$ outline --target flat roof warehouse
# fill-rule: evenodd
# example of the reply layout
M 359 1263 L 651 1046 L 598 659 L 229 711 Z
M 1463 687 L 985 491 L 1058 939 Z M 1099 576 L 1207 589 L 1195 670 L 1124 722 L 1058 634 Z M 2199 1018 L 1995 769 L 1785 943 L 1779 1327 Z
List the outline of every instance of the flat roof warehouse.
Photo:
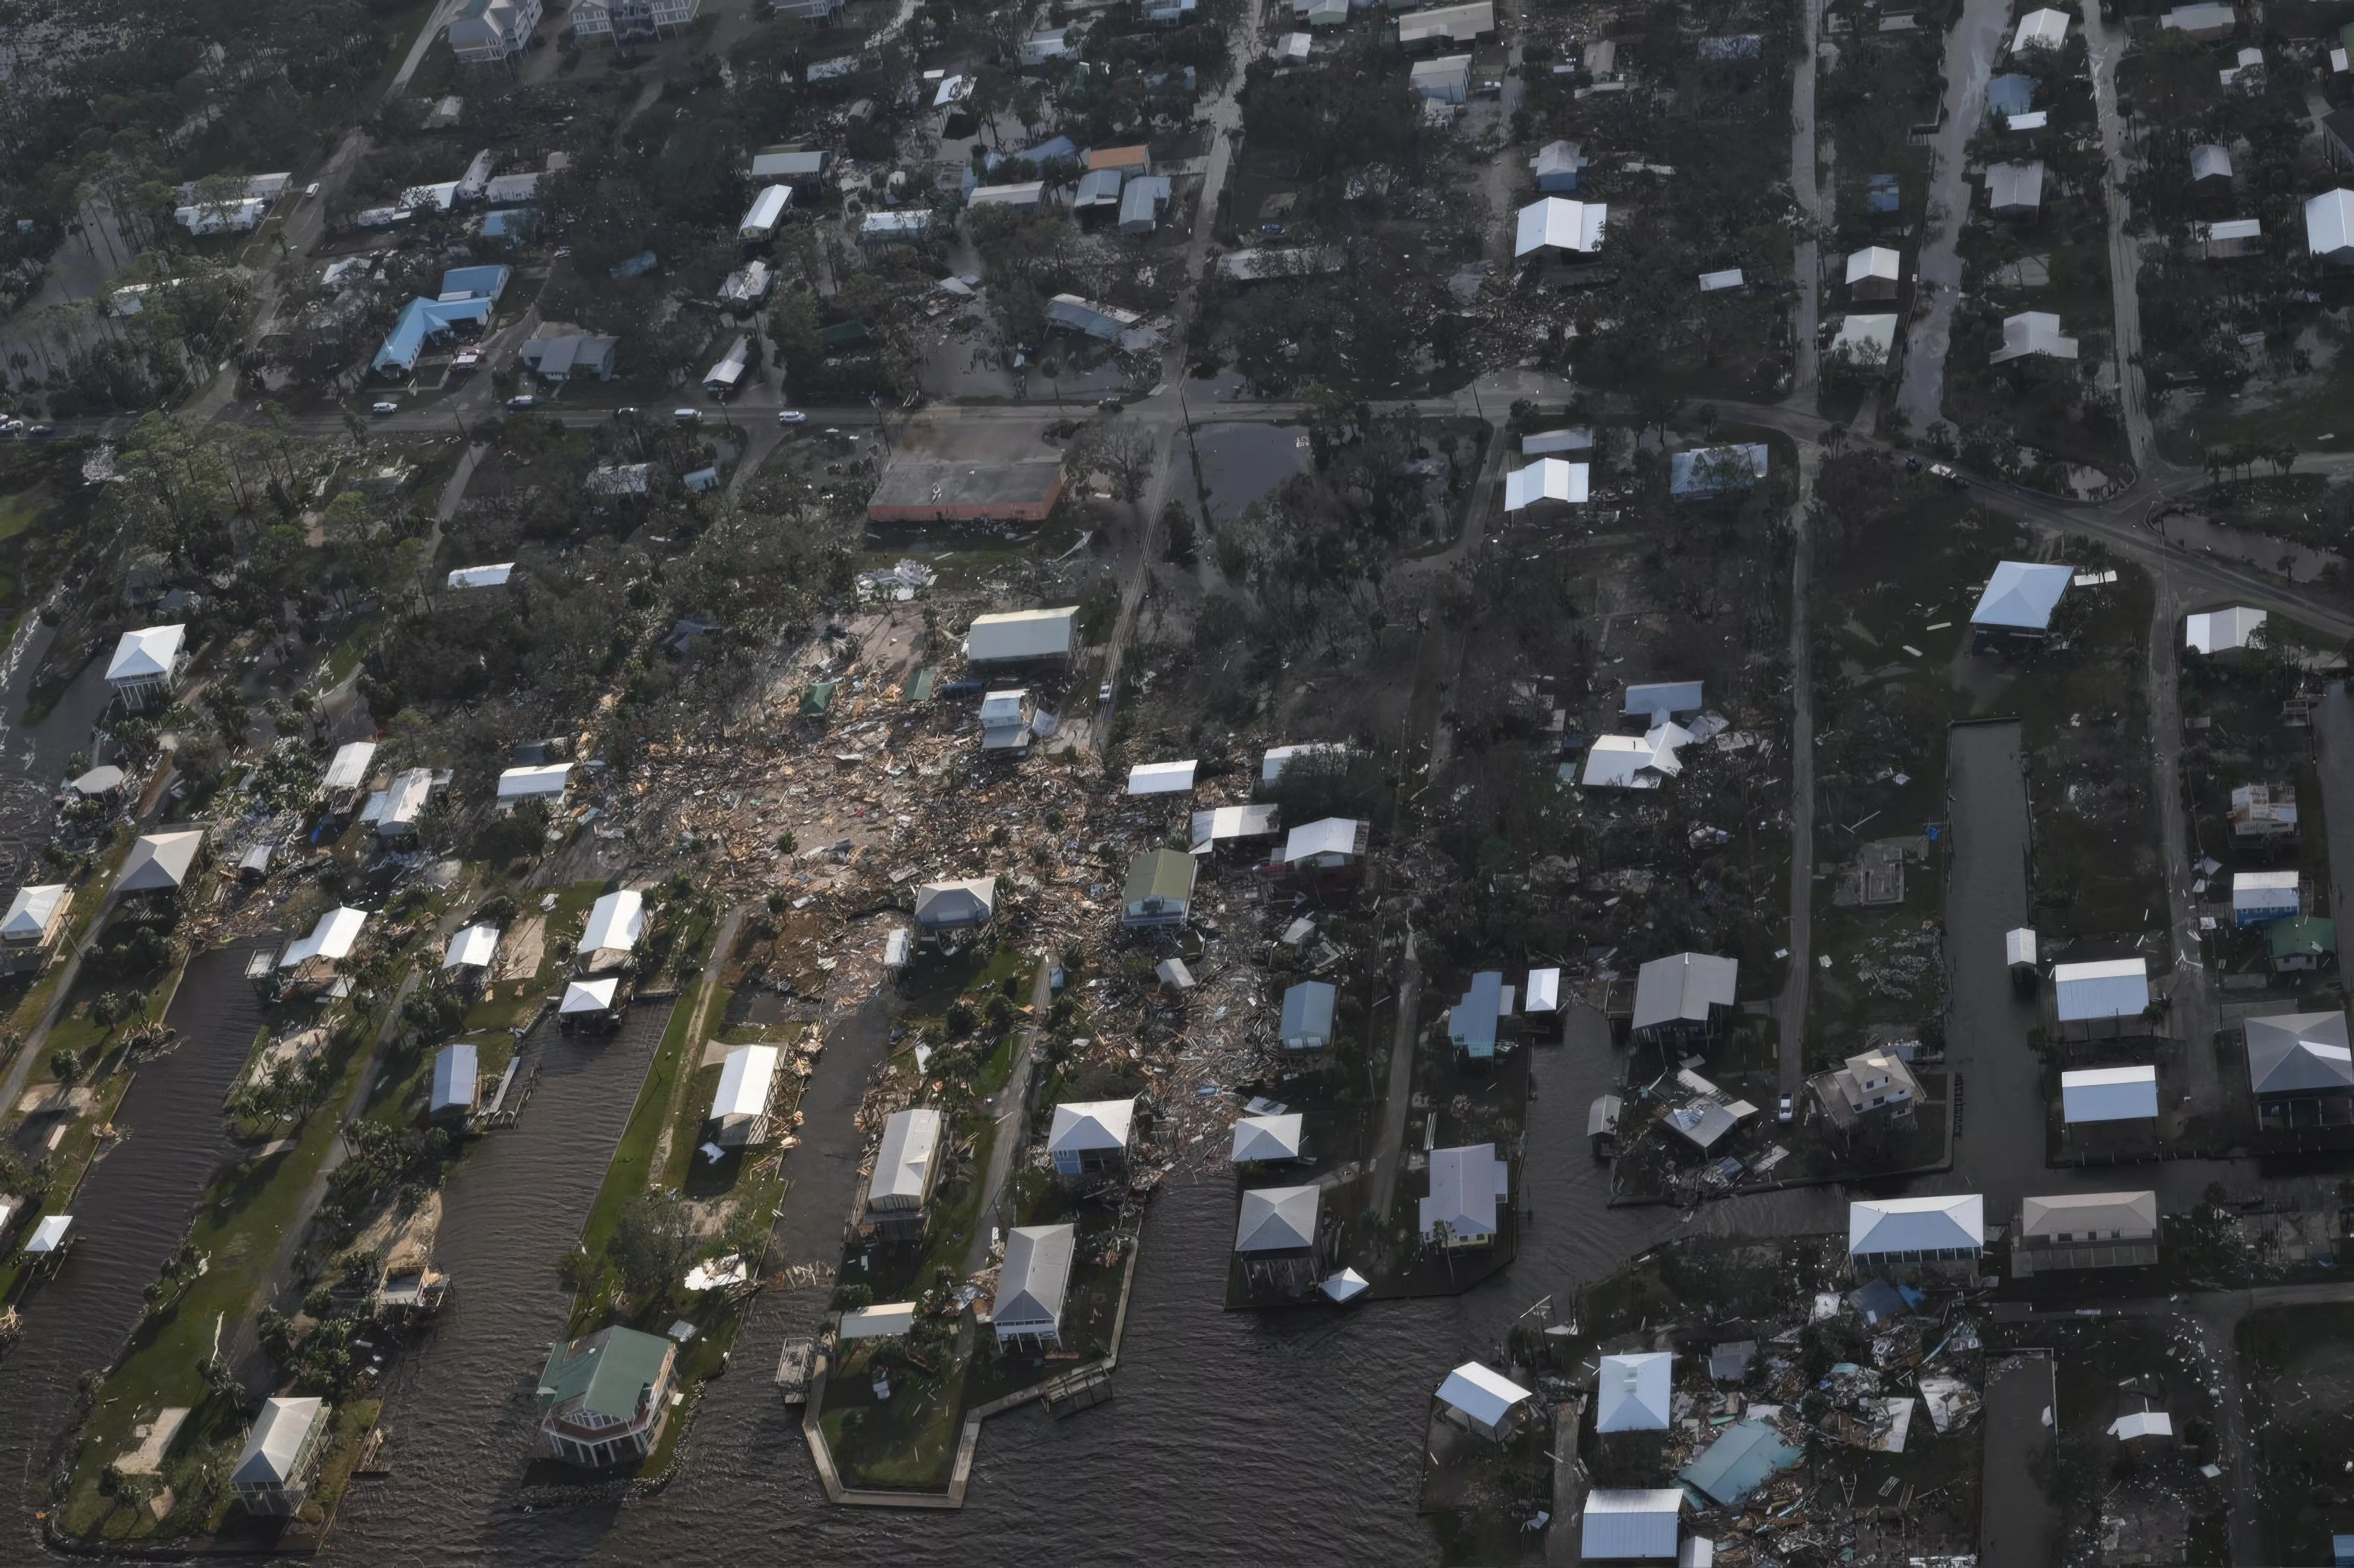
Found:
M 1044 522 L 1062 493 L 1065 482 L 1059 459 L 993 463 L 898 458 L 889 464 L 870 500 L 868 513 L 871 522 L 998 521 Z

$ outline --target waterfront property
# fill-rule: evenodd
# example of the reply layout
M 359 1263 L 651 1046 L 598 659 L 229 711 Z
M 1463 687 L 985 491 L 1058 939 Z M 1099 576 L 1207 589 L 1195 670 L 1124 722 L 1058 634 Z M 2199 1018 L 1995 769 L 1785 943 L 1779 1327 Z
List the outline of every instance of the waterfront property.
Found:
M 2260 1127 L 2268 1131 L 2285 1131 L 2301 1128 L 2354 1126 L 2354 1049 L 2350 1049 L 2346 1014 L 2341 1011 L 2274 1014 L 2245 1019 L 2242 1024 L 2243 1052 Z
M 2017 1278 L 2045 1273 L 2111 1267 L 2150 1266 L 2158 1261 L 2158 1205 L 2155 1191 L 2029 1196 L 2022 1200 L 2010 1249 L 2010 1274 Z
M 1132 1132 L 1136 1100 L 1130 1099 L 1059 1104 L 1055 1107 L 1048 1141 L 1049 1153 L 1058 1176 L 1068 1180 L 1090 1174 L 1112 1174 L 1124 1171 Z
M 1494 1242 L 1498 1227 L 1498 1204 L 1509 1199 L 1510 1165 L 1496 1155 L 1493 1143 L 1432 1150 L 1428 1163 L 1429 1194 L 1419 1201 L 1419 1233 L 1425 1241 L 1451 1248 L 1488 1246 Z
M 1596 1489 L 1586 1495 L 1580 1541 L 1580 1554 L 1585 1561 L 1676 1560 L 1683 1492 L 1680 1488 L 1650 1489 Z
M 548 1456 L 588 1468 L 610 1468 L 637 1462 L 652 1451 L 667 1419 L 676 1378 L 676 1345 L 670 1339 L 616 1325 L 565 1343 L 552 1344 L 537 1389 L 539 1442 Z
M 938 1110 L 914 1107 L 893 1114 L 885 1126 L 865 1201 L 864 1219 L 885 1241 L 920 1241 L 927 1221 L 926 1208 L 938 1180 L 943 1120 Z
M 441 967 L 444 979 L 461 986 L 473 987 L 481 985 L 487 978 L 498 949 L 502 933 L 496 927 L 479 923 L 466 927 L 453 935 L 445 950 Z
M 1243 1193 L 1235 1245 L 1246 1285 L 1253 1289 L 1266 1287 L 1298 1296 L 1313 1287 L 1321 1272 L 1320 1191 L 1314 1184 L 1246 1191 Z
M 464 1119 L 476 1110 L 480 1097 L 479 1050 L 473 1044 L 461 1042 L 445 1046 L 436 1054 L 427 1111 L 429 1118 Z
M 1849 1057 L 1841 1067 L 1809 1079 L 1809 1086 L 1827 1115 L 1838 1127 L 1848 1129 L 1870 1119 L 1890 1121 L 1912 1119 L 1920 1097 L 1920 1086 L 1906 1063 L 1887 1050 L 1873 1050 Z
M 1331 1042 L 1337 991 L 1332 984 L 1319 980 L 1307 980 L 1291 985 L 1284 993 L 1280 1022 L 1280 1039 L 1286 1052 L 1317 1054 L 1327 1051 Z
M 620 976 L 608 976 L 598 980 L 567 981 L 557 1008 L 559 1026 L 567 1031 L 608 1028 L 618 1022 L 621 1002 Z
M 779 1053 L 773 1045 L 750 1044 L 733 1047 L 726 1054 L 707 1120 L 712 1126 L 712 1141 L 722 1149 L 765 1143 L 770 1129 L 769 1107 L 775 1086 Z
M 46 967 L 56 951 L 59 936 L 65 930 L 72 896 L 69 885 L 58 884 L 20 887 L 0 919 L 0 971 L 13 973 L 36 972 Z
M 320 1397 L 267 1399 L 250 1429 L 231 1478 L 238 1503 L 251 1514 L 290 1517 L 301 1507 L 319 1458 L 323 1441 L 330 1427 L 329 1408 Z
M 196 829 L 141 836 L 124 861 L 114 888 L 118 894 L 151 892 L 168 893 L 181 888 L 193 872 L 207 839 L 204 830 Z
M 1508 1009 L 1500 970 L 1475 973 L 1469 990 L 1453 1004 L 1447 1014 L 1448 1041 L 1469 1060 L 1490 1060 L 1495 1055 L 1500 1030 L 1500 1021 Z
M 2159 1109 L 2156 1066 L 2146 1065 L 2073 1070 L 2062 1074 L 2062 1118 L 2069 1125 L 2156 1118 Z
M 176 624 L 130 630 L 122 633 L 106 671 L 106 682 L 127 708 L 142 711 L 158 697 L 169 698 L 187 663 L 185 626 Z
M 1943 1278 L 1975 1281 L 1985 1244 L 1983 1195 L 1971 1194 L 1858 1201 L 1850 1202 L 1850 1262 L 1857 1275 L 1911 1279 Z
M 1500 1442 L 1510 1439 L 1535 1394 L 1478 1361 L 1467 1361 L 1453 1369 L 1436 1393 L 1445 1414 L 1479 1435 Z
M 1672 1414 L 1672 1355 L 1665 1351 L 1603 1356 L 1597 1370 L 1596 1426 L 1597 1433 L 1669 1429 Z
M 1008 1233 L 999 1286 L 991 1316 L 1000 1344 L 1024 1343 L 1043 1348 L 1058 1344 L 1060 1325 L 1076 1246 L 1076 1227 L 1071 1224 L 1015 1227 Z
M 1734 1006 L 1738 968 L 1736 959 L 1687 951 L 1644 963 L 1638 971 L 1630 1024 L 1631 1037 L 1638 1044 L 1685 1049 L 1699 1047 L 1712 1038 Z
M 1303 1114 L 1294 1112 L 1239 1118 L 1234 1126 L 1231 1159 L 1235 1164 L 1297 1161 L 1306 1157 Z

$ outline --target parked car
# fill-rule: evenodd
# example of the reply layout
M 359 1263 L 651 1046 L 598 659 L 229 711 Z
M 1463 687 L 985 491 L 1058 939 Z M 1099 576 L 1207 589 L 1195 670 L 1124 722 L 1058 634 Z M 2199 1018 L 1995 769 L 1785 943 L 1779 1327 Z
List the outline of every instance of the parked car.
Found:
M 702 418 L 701 410 L 692 408 L 680 408 L 673 409 L 673 417 L 675 423 L 682 426 L 692 426 L 700 424 Z
M 1778 1122 L 1786 1124 L 1793 1122 L 1795 1114 L 1795 1102 L 1793 1094 L 1784 1093 L 1779 1097 L 1776 1117 Z
M 778 411 L 777 421 L 780 426 L 796 426 L 806 422 L 808 416 L 804 411 L 788 408 Z
M 1102 399 L 1098 406 L 1100 410 L 1108 413 L 1119 413 L 1124 411 L 1124 405 L 1121 399 L 1115 397 Z
M 537 400 L 535 395 L 523 394 L 507 398 L 505 406 L 509 410 L 517 411 L 528 410 L 536 408 Z
M 19 417 L 0 418 L 0 434 L 20 434 L 26 428 L 26 421 Z
M 1931 476 L 1937 479 L 1950 488 L 1959 490 L 1967 488 L 1967 480 L 1948 465 L 1942 463 L 1931 464 L 1928 471 Z
M 397 402 L 387 400 L 378 400 L 372 405 L 372 414 L 378 416 L 387 416 L 396 414 L 400 410 Z
M 642 409 L 635 406 L 622 406 L 614 411 L 613 418 L 618 421 L 636 421 L 642 416 Z
M 56 436 L 58 432 L 56 426 L 45 423 L 37 423 L 27 427 L 24 434 L 30 438 L 38 439 L 45 439 Z

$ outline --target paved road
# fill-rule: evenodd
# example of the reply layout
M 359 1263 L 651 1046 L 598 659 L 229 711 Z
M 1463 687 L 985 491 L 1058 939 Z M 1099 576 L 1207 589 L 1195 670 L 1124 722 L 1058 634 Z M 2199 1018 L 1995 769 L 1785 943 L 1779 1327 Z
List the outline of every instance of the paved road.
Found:
M 1789 953 L 1785 986 L 1776 1006 L 1779 1034 L 1779 1085 L 1784 1093 L 1797 1094 L 1804 1080 L 1804 1042 L 1811 969 L 1812 832 L 1814 815 L 1810 644 L 1807 609 L 1810 576 L 1808 517 L 1822 449 L 1808 442 L 1800 446 L 1800 488 L 1790 515 L 1795 537 L 1790 621 L 1792 790 L 1788 931 L 1786 939 Z
M 1802 48 L 1793 79 L 1791 180 L 1794 196 L 1812 223 L 1794 247 L 1793 270 L 1797 293 L 1794 327 L 1796 354 L 1792 399 L 1812 409 L 1819 376 L 1820 264 L 1817 235 L 1829 229 L 1829 219 L 1817 179 L 1816 111 L 1815 108 L 1822 0 L 1807 0 Z

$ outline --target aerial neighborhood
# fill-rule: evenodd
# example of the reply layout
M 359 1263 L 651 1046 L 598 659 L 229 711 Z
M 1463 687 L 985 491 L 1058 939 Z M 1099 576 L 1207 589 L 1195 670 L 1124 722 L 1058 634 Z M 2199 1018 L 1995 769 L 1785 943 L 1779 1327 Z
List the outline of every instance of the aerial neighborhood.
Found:
M 1951 1565 L 2354 1563 L 2354 1053 L 2335 922 L 2354 856 L 2354 4 L 1472 0 L 27 0 L 0 77 L 0 1471 L 27 1552 L 101 1558 L 656 1562 L 828 1551 L 853 1560 Z

